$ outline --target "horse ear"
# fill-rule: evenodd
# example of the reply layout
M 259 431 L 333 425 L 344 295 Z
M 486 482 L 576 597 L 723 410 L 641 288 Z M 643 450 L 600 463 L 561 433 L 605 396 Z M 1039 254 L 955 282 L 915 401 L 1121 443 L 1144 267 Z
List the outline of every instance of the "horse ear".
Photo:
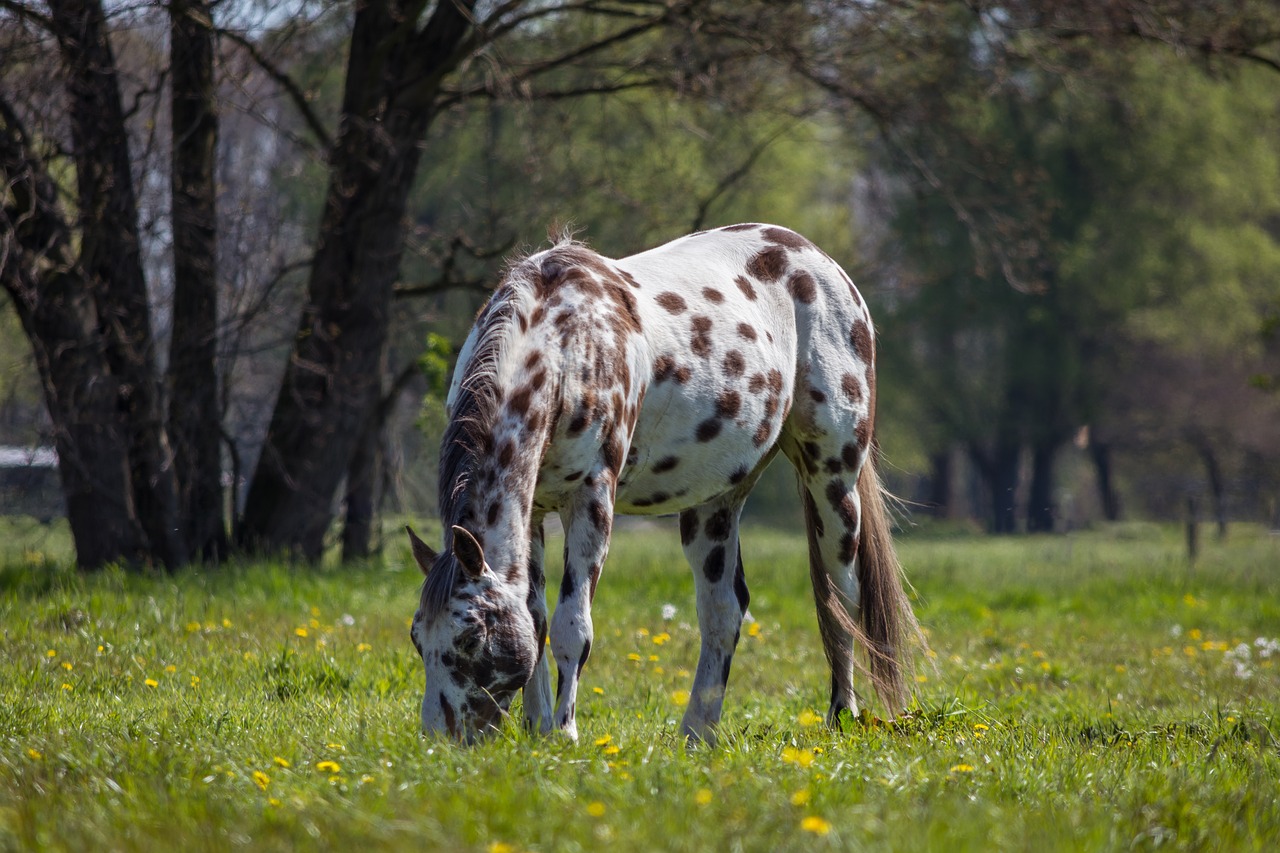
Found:
M 410 539 L 413 555 L 424 576 L 428 574 L 437 557 L 436 553 L 422 540 L 418 536 L 410 526 L 406 525 L 406 531 Z
M 485 564 L 482 546 L 471 533 L 461 526 L 455 525 L 452 528 L 452 547 L 454 555 L 465 572 L 471 579 L 477 579 L 484 572 Z

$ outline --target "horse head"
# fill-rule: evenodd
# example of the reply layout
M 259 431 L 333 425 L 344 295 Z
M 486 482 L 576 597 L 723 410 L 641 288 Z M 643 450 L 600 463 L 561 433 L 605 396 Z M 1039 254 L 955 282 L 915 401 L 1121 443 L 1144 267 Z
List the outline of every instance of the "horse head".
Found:
M 533 674 L 538 657 L 538 635 L 524 599 L 514 595 L 486 562 L 482 545 L 470 531 L 456 525 L 446 532 L 444 552 L 437 554 L 407 527 L 414 557 L 430 583 L 425 583 L 421 600 L 411 626 L 411 638 L 424 664 L 425 687 L 421 710 L 422 729 L 426 734 L 443 733 L 469 743 L 496 728 L 518 690 L 524 687 Z

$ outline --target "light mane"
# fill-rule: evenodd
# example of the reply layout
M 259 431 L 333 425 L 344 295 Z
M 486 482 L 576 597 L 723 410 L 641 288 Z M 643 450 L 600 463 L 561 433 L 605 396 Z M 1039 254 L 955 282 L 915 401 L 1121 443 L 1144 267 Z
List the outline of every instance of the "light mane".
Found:
M 553 236 L 556 243 L 547 252 L 522 255 L 509 262 L 502 281 L 478 316 L 479 335 L 469 361 L 459 367 L 463 372 L 441 444 L 438 486 L 438 505 L 444 532 L 443 548 L 423 584 L 421 606 L 428 615 L 436 614 L 445 607 L 453 590 L 459 569 L 452 547 L 452 525 L 467 527 L 472 520 L 472 476 L 479 462 L 493 453 L 493 427 L 502 402 L 502 391 L 497 382 L 500 367 L 515 338 L 521 333 L 517 319 L 522 313 L 527 319 L 537 298 L 537 285 L 542 272 L 539 254 L 545 257 L 559 250 L 581 248 L 566 231 Z

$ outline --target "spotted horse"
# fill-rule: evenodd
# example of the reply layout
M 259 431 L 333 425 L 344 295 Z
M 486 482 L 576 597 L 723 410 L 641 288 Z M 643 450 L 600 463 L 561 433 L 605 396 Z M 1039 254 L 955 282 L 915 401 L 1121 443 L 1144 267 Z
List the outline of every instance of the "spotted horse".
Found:
M 680 538 L 695 579 L 701 649 L 681 729 L 691 742 L 712 742 L 749 597 L 739 545 L 739 513 L 757 478 L 780 450 L 797 471 L 821 637 L 831 671 L 829 724 L 845 709 L 856 713 L 854 671 L 867 674 L 891 714 L 906 703 L 908 647 L 919 635 L 892 545 L 884 499 L 872 452 L 875 399 L 874 336 L 869 310 L 844 270 L 811 242 L 787 228 L 745 223 L 690 235 L 636 255 L 613 261 L 569 239 L 512 263 L 465 341 L 452 382 L 440 459 L 439 504 L 444 530 L 443 550 L 438 555 L 409 529 L 411 546 L 425 578 L 410 634 L 426 668 L 421 727 L 470 742 L 496 726 L 521 688 L 525 721 L 535 731 L 559 730 L 576 740 L 575 702 L 594 636 L 591 605 L 606 557 L 614 514 L 679 515 Z M 545 589 L 543 520 L 557 511 L 565 529 L 564 571 L 554 615 L 548 623 Z M 547 626 L 559 680 L 553 694 L 547 657 Z M 865 650 L 865 665 L 855 658 L 855 640 Z

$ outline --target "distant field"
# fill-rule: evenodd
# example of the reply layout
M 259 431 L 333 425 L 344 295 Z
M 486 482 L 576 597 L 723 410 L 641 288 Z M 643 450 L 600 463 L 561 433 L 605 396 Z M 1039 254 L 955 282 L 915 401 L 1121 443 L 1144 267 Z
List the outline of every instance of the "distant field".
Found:
M 397 539 L 384 566 L 318 570 L 262 563 L 168 577 L 110 572 L 85 578 L 67 569 L 65 533 L 18 545 L 16 531 L 0 529 L 0 647 L 0 849 L 459 849 L 480 851 L 878 849 L 906 850 L 1275 849 L 1280 840 L 1280 537 L 1236 527 L 1227 545 L 1207 541 L 1197 567 L 1187 567 L 1177 530 L 1135 526 L 1052 538 L 907 538 L 901 547 L 934 654 L 918 668 L 918 704 L 909 718 L 890 725 L 871 720 L 834 733 L 816 721 L 825 709 L 827 677 L 812 612 L 802 536 L 754 528 L 745 534 L 744 554 L 755 619 L 734 662 L 720 748 L 687 752 L 676 731 L 698 646 L 692 584 L 670 529 L 626 530 L 616 540 L 594 607 L 597 636 L 579 704 L 580 744 L 528 737 L 513 723 L 496 739 L 469 750 L 423 740 L 416 730 L 422 675 L 406 633 L 419 579 Z

